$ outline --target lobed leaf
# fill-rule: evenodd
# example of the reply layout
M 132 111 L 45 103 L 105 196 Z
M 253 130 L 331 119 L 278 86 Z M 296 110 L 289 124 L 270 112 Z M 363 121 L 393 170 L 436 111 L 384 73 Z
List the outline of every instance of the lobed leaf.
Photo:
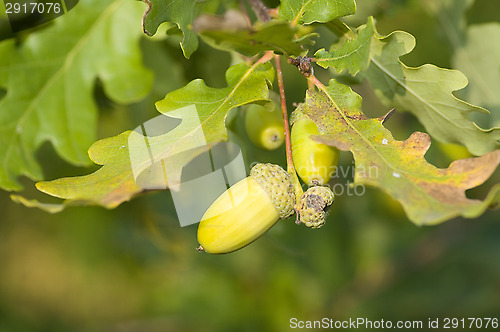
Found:
M 336 18 L 349 15 L 354 14 L 356 10 L 356 5 L 354 0 L 282 0 L 279 11 L 279 18 L 285 20 L 292 22 L 292 24 L 310 24 L 314 22 L 328 22 Z
M 324 68 L 332 67 L 336 69 L 339 74 L 344 69 L 349 71 L 351 75 L 355 75 L 359 72 L 367 69 L 370 62 L 370 47 L 374 32 L 374 25 L 373 18 L 369 17 L 367 24 L 358 28 L 356 37 L 353 39 L 348 39 L 341 48 L 328 51 L 321 49 L 315 53 L 316 63 Z
M 165 22 L 175 23 L 183 33 L 183 39 L 181 42 L 181 47 L 186 58 L 190 58 L 191 54 L 198 48 L 198 40 L 196 34 L 192 28 L 192 24 L 195 17 L 208 5 L 215 2 L 211 0 L 202 2 L 195 0 L 141 0 L 148 6 L 143 16 L 143 30 L 147 35 L 152 36 L 156 33 L 160 25 Z
M 33 199 L 26 199 L 25 197 L 18 195 L 11 195 L 10 197 L 13 202 L 24 205 L 25 207 L 34 208 L 38 208 L 46 212 L 53 213 L 57 213 L 63 211 L 65 207 L 65 204 L 53 203 L 43 203 L 37 200 Z
M 467 119 L 467 114 L 476 112 L 489 113 L 485 109 L 468 103 L 454 96 L 453 91 L 460 90 L 467 85 L 467 78 L 459 71 L 440 68 L 432 65 L 426 65 L 416 68 L 408 67 L 400 61 L 399 57 L 410 52 L 415 46 L 415 38 L 406 32 L 396 31 L 387 36 L 375 36 L 371 45 L 371 62 L 367 72 L 367 77 L 379 98 L 391 107 L 395 107 L 400 111 L 408 111 L 415 115 L 424 126 L 431 136 L 445 143 L 459 143 L 467 147 L 472 154 L 481 155 L 499 147 L 500 128 L 482 129 L 473 122 Z
M 415 132 L 406 141 L 396 141 L 382 123 L 386 118 L 368 119 L 360 110 L 361 98 L 348 88 L 332 80 L 328 86 L 319 91 L 308 90 L 303 110 L 317 125 L 321 135 L 311 137 L 317 141 L 345 151 L 352 151 L 355 161 L 355 170 L 354 185 L 368 185 L 379 187 L 401 203 L 410 220 L 419 225 L 437 224 L 457 216 L 472 218 L 480 215 L 489 206 L 500 204 L 500 185 L 495 186 L 484 201 L 468 199 L 465 194 L 465 190 L 478 186 L 488 179 L 500 163 L 500 150 L 494 151 L 480 157 L 454 161 L 448 169 L 439 169 L 428 163 L 424 157 L 430 145 L 430 138 L 426 133 Z
M 79 165 L 90 164 L 86 152 L 95 139 L 97 115 L 93 94 L 94 85 L 97 78 L 101 79 L 105 91 L 110 98 L 122 103 L 128 103 L 144 97 L 151 87 L 152 75 L 143 65 L 139 45 L 140 32 L 134 26 L 134 22 L 140 19 L 141 5 L 127 0 L 106 1 L 91 0 L 82 2 L 72 10 L 56 20 L 50 26 L 32 33 L 18 47 L 13 39 L 0 42 L 0 88 L 5 88 L 7 92 L 0 102 L 0 187 L 7 190 L 20 190 L 21 186 L 17 179 L 21 174 L 33 179 L 42 179 L 41 170 L 34 156 L 37 149 L 46 141 L 50 141 L 59 155 L 68 162 Z
M 89 150 L 89 155 L 93 162 L 103 166 L 95 172 L 89 175 L 78 177 L 63 178 L 52 181 L 40 182 L 36 184 L 37 189 L 47 194 L 68 200 L 64 204 L 81 205 L 99 205 L 109 208 L 113 208 L 125 201 L 129 200 L 135 195 L 143 191 L 136 183 L 130 168 L 130 164 L 128 140 L 129 132 L 125 132 L 117 136 L 100 140 L 93 144 Z M 65 205 L 55 205 L 57 208 L 49 212 L 59 212 Z
M 271 50 L 278 54 L 283 54 L 288 56 L 293 55 L 297 56 L 305 52 L 305 49 L 301 47 L 306 44 L 311 43 L 310 38 L 315 34 L 309 34 L 298 39 L 294 36 L 298 33 L 298 27 L 292 27 L 288 22 L 270 21 L 266 23 L 253 28 L 239 29 L 230 29 L 222 30 L 204 29 L 200 30 L 200 36 L 209 44 L 215 48 L 227 51 L 235 51 L 249 57 L 257 54 L 263 51 Z
M 158 110 L 166 116 L 181 119 L 180 125 L 165 133 L 143 137 L 137 132 L 125 132 L 119 135 L 96 142 L 89 151 L 92 160 L 103 167 L 90 175 L 59 179 L 52 181 L 38 183 L 37 188 L 43 192 L 66 200 L 64 206 L 79 204 L 92 204 L 112 208 L 130 199 L 145 189 L 136 183 L 140 178 L 137 173 L 145 174 L 151 169 L 152 163 L 150 151 L 153 151 L 155 162 L 173 165 L 168 182 L 163 185 L 170 187 L 179 183 L 183 167 L 215 143 L 227 140 L 227 132 L 225 126 L 225 118 L 229 110 L 247 103 L 266 101 L 269 93 L 268 84 L 273 81 L 274 71 L 270 63 L 255 64 L 250 67 L 240 64 L 230 67 L 226 73 L 227 87 L 218 89 L 209 87 L 200 79 L 192 81 L 184 87 L 167 94 L 164 99 L 156 103 Z M 149 150 L 141 151 L 140 140 L 133 138 L 142 138 L 147 140 Z M 191 113 L 185 112 L 188 108 L 197 110 L 197 120 L 190 119 Z M 134 157 L 133 163 L 136 168 L 132 169 L 131 152 Z M 200 136 L 204 141 L 205 145 L 200 145 Z

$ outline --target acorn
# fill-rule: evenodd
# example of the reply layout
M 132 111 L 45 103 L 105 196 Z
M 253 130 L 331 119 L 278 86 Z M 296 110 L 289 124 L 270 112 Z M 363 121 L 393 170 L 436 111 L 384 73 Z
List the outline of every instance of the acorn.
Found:
M 278 220 L 286 218 L 294 213 L 295 197 L 294 189 L 291 175 L 277 165 L 269 164 L 257 164 L 251 169 L 250 176 L 238 182 L 223 193 L 207 210 L 203 216 L 198 228 L 197 238 L 200 245 L 199 249 L 214 254 L 229 253 L 244 247 L 254 241 L 274 225 Z
M 269 98 L 273 101 L 267 103 L 263 106 L 256 104 L 252 104 L 247 107 L 245 115 L 245 127 L 250 140 L 257 146 L 263 149 L 270 150 L 274 150 L 283 145 L 285 137 L 282 112 L 278 102 L 279 98 L 275 93 L 271 93 Z
M 295 206 L 300 222 L 304 223 L 307 227 L 314 228 L 321 228 L 325 223 L 329 207 L 334 202 L 334 195 L 330 188 L 323 186 L 315 186 L 309 188 L 300 198 Z
M 338 162 L 339 154 L 339 150 L 333 147 L 314 141 L 311 136 L 320 134 L 316 125 L 310 118 L 303 114 L 299 106 L 292 114 L 290 121 L 292 125 L 291 134 L 291 138 L 292 156 L 295 168 L 300 178 L 309 186 L 325 185 L 335 173 Z

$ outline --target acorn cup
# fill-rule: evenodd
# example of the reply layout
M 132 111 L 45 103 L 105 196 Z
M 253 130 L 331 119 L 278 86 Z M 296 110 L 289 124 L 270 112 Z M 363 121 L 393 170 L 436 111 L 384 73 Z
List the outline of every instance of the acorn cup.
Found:
M 240 181 L 224 192 L 207 210 L 203 216 L 198 228 L 197 238 L 200 245 L 199 250 L 203 250 L 209 253 L 217 254 L 228 253 L 240 249 L 254 241 L 274 225 L 278 220 L 286 218 L 294 213 L 295 196 L 292 177 L 278 165 L 268 164 L 257 164 L 251 169 L 250 176 Z
M 268 150 L 274 150 L 283 145 L 285 136 L 284 132 L 283 117 L 281 109 L 278 105 L 279 96 L 271 92 L 270 97 L 272 101 L 263 106 L 255 104 L 250 104 L 247 108 L 245 114 L 245 127 L 250 140 L 254 144 L 260 148 Z
M 325 185 L 335 173 L 338 162 L 339 154 L 339 150 L 337 149 L 315 141 L 310 137 L 313 135 L 319 135 L 318 129 L 315 123 L 301 112 L 300 106 L 292 113 L 290 121 L 292 125 L 291 134 L 292 156 L 296 171 L 300 178 L 309 186 Z
M 309 188 L 298 200 L 295 209 L 297 212 L 299 220 L 308 227 L 313 228 L 321 228 L 325 223 L 330 205 L 334 202 L 334 195 L 330 188 L 323 186 L 315 186 Z

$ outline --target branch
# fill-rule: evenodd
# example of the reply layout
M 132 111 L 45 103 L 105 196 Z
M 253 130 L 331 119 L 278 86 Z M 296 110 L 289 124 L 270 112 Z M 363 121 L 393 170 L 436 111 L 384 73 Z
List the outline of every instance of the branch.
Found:
M 284 87 L 284 82 L 282 73 L 282 69 L 279 55 L 274 55 L 275 62 L 278 82 L 280 95 L 282 114 L 283 112 L 283 121 L 285 132 L 286 155 L 287 157 L 287 169 L 288 173 L 292 175 L 294 183 L 294 187 L 295 191 L 296 199 L 298 199 L 303 195 L 303 191 L 297 176 L 293 162 L 291 145 L 290 130 L 288 119 L 288 113 L 286 103 Z
M 294 171 L 293 161 L 292 157 L 291 148 L 290 133 L 288 119 L 288 115 L 285 96 L 284 84 L 281 65 L 280 59 L 280 55 L 274 55 L 274 58 L 276 67 L 280 96 L 281 104 L 281 108 L 283 113 L 283 117 L 285 132 L 285 139 L 286 147 L 287 163 L 288 171 L 293 174 Z

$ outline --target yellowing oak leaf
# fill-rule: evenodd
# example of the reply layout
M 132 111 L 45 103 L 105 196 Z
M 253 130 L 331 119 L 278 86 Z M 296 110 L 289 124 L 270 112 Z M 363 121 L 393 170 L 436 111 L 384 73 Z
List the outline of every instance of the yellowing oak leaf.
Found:
M 468 199 L 465 194 L 465 190 L 478 186 L 488 179 L 500 162 L 500 150 L 493 151 L 483 156 L 455 161 L 446 169 L 438 169 L 423 158 L 431 143 L 429 135 L 417 131 L 404 141 L 397 141 L 383 125 L 384 118 L 367 119 L 360 110 L 361 98 L 348 88 L 332 80 L 329 86 L 322 87 L 322 91 L 308 91 L 303 107 L 304 111 L 317 125 L 321 135 L 312 137 L 317 141 L 343 150 L 352 152 L 356 163 L 354 183 L 379 187 L 401 203 L 410 220 L 419 225 L 436 224 L 457 216 L 478 217 L 487 207 L 500 201 L 500 185 L 495 186 L 484 201 Z

